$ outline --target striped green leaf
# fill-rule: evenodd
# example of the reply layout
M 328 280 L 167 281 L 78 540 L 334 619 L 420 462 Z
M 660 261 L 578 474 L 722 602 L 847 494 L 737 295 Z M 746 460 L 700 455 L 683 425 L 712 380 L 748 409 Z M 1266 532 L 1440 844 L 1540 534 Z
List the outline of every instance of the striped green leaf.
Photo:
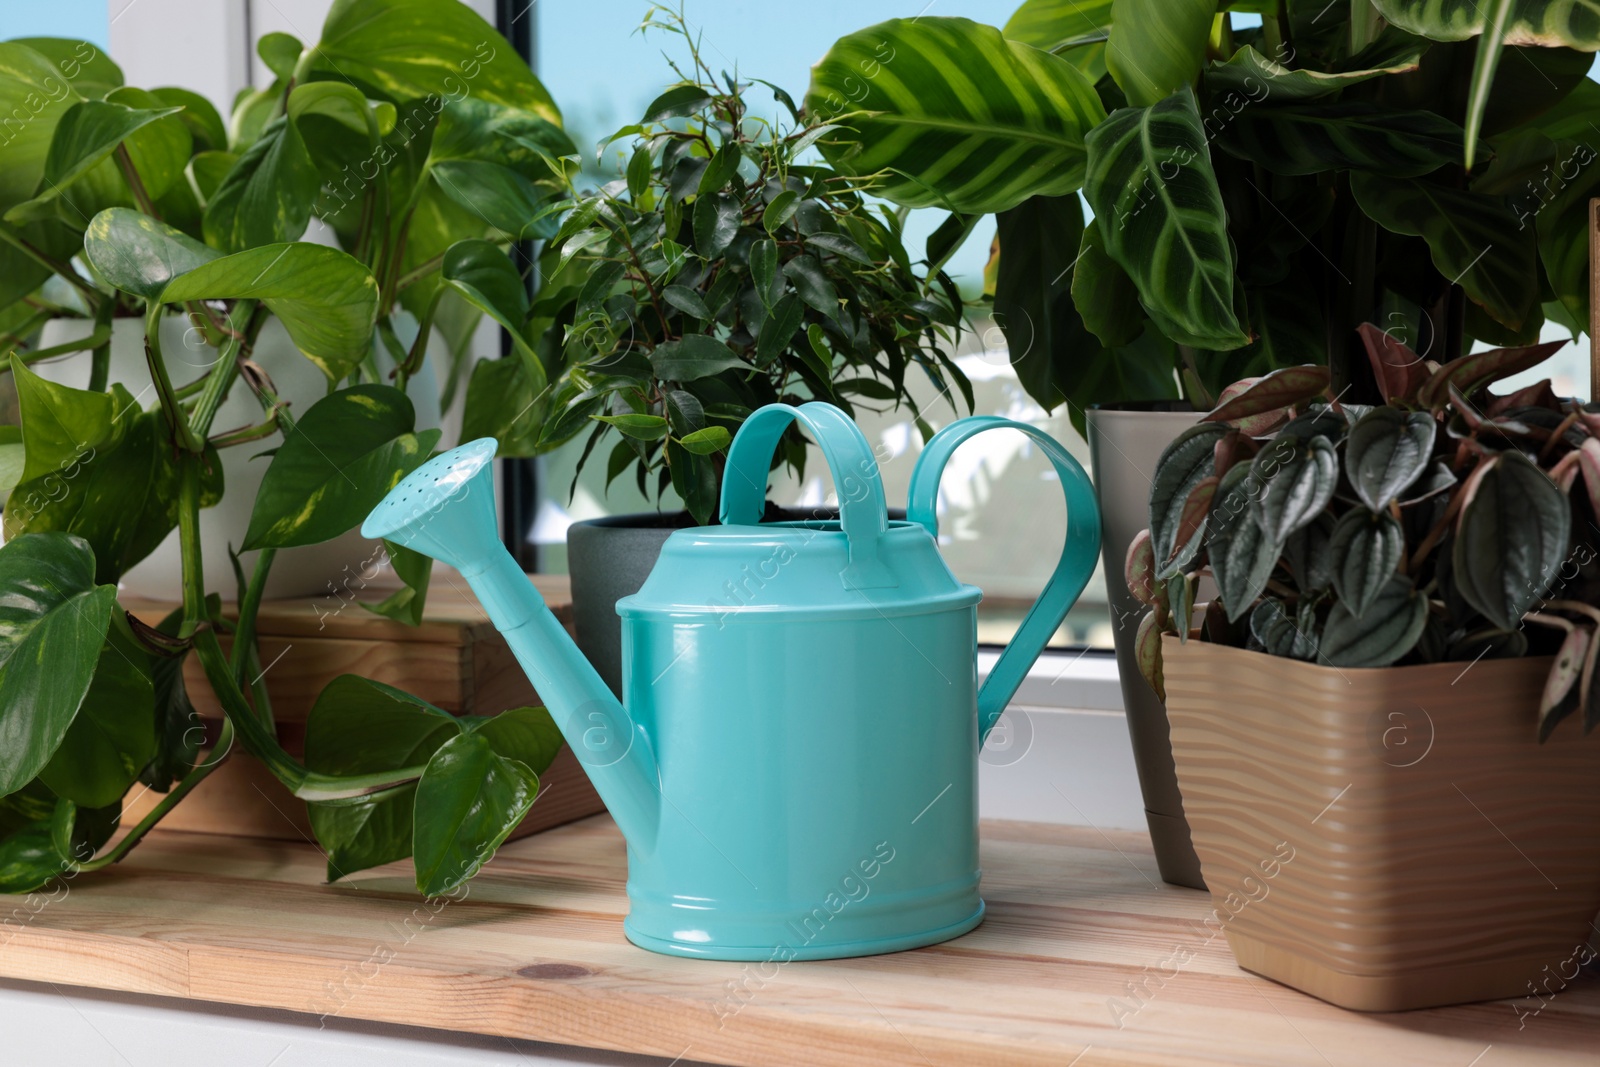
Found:
M 1132 105 L 1139 107 L 1154 105 L 1179 89 L 1192 86 L 1201 69 L 1217 5 L 1216 0 L 1115 0 L 1105 65 Z
M 1215 140 L 1228 153 L 1279 174 L 1302 175 L 1349 169 L 1406 177 L 1420 176 L 1460 157 L 1463 135 L 1461 128 L 1430 110 L 1399 110 L 1366 101 L 1343 101 L 1275 107 L 1245 107 Z
M 1464 160 L 1471 167 L 1478 136 L 1504 46 L 1509 45 L 1564 46 L 1588 52 L 1600 50 L 1600 0 L 1372 0 L 1391 25 L 1437 40 L 1458 41 L 1481 35 L 1485 38 L 1475 55 L 1468 98 Z
M 1227 351 L 1249 343 L 1234 311 L 1234 256 L 1226 231 L 1225 211 L 1193 93 L 1185 89 L 1151 107 L 1120 109 L 1092 131 L 1088 139 L 1090 162 L 1084 193 L 1097 217 L 1108 255 L 1126 270 L 1138 289 L 1141 302 L 1163 334 L 1177 343 Z
M 1072 64 L 1030 46 L 1006 40 L 998 30 L 959 18 L 924 18 L 916 20 L 891 20 L 841 38 L 814 69 L 806 106 L 816 119 L 841 125 L 818 143 L 829 162 L 847 174 L 873 178 L 875 193 L 904 206 L 940 206 L 967 214 L 1003 211 L 1034 195 L 1066 195 L 1083 184 L 1086 160 L 1085 135 L 1105 114 L 1090 82 Z
M 1451 282 L 1461 285 L 1469 299 L 1484 309 L 1492 319 L 1515 331 L 1539 311 L 1539 287 L 1534 228 L 1520 228 L 1516 216 L 1501 199 L 1453 189 L 1423 181 L 1354 173 L 1351 177 L 1351 190 L 1359 207 L 1379 225 L 1392 232 L 1424 238 L 1435 266 Z
M 1072 63 L 1093 83 L 1106 73 L 1105 56 L 1107 38 L 1111 29 L 1113 0 L 1027 0 L 1009 19 L 1001 31 L 1006 38 L 1052 52 Z

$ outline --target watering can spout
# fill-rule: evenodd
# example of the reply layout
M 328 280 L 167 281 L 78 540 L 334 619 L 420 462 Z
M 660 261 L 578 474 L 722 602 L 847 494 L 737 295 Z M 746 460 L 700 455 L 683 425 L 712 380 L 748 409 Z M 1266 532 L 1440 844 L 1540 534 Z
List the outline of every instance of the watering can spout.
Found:
M 492 481 L 492 463 L 498 442 L 485 437 L 433 458 L 398 484 L 371 513 L 362 527 L 362 536 L 385 539 L 455 567 L 465 578 L 533 684 L 633 850 L 648 852 L 653 848 L 659 816 L 659 776 L 651 740 L 614 695 L 567 634 L 498 537 Z

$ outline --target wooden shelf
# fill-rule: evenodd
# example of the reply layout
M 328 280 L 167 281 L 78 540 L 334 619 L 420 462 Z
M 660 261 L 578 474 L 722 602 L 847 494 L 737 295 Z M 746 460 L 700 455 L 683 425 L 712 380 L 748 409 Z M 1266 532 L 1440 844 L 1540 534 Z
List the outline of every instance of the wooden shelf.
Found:
M 1144 835 L 1008 822 L 985 822 L 981 844 L 988 918 L 975 932 L 946 944 L 889 956 L 769 967 L 669 958 L 635 948 L 623 939 L 625 857 L 622 841 L 607 817 L 599 815 L 507 846 L 459 900 L 422 903 L 411 888 L 409 864 L 396 864 L 324 886 L 322 856 L 310 845 L 156 831 L 122 866 L 23 898 L 4 898 L 12 920 L 0 926 L 0 976 L 514 1037 L 698 1061 L 758 1065 L 1165 1065 L 1420 1065 L 1593 1064 L 1600 1030 L 1600 982 L 1582 978 L 1524 1019 L 1538 1001 L 1502 1002 L 1381 1017 L 1345 1012 L 1238 970 L 1221 938 L 1207 939 L 1207 895 L 1160 884 Z M 1129 983 L 1147 990 L 1139 1010 Z

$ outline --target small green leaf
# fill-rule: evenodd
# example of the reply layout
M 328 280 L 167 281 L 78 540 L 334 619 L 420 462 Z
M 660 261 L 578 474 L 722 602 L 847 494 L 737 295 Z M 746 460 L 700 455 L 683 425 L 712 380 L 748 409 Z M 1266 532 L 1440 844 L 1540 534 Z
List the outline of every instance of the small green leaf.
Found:
M 1154 557 L 1159 565 L 1174 557 L 1184 504 L 1197 484 L 1215 473 L 1214 452 L 1216 443 L 1230 431 L 1227 427 L 1212 423 L 1201 423 L 1184 431 L 1167 446 L 1158 459 L 1149 497 L 1150 527 Z
M 755 284 L 755 290 L 763 305 L 769 308 L 782 296 L 782 288 L 776 285 L 779 256 L 779 250 L 775 241 L 769 239 L 758 241 L 751 245 L 748 256 L 752 279 Z
M 799 255 L 783 265 L 782 273 L 795 287 L 796 292 L 806 304 L 825 316 L 832 317 L 838 313 L 839 306 L 837 293 L 817 260 L 809 255 Z
M 41 217 L 53 209 L 53 202 L 72 184 L 110 156 L 118 146 L 140 129 L 176 113 L 177 109 L 137 109 L 100 100 L 88 100 L 76 103 L 65 112 L 55 130 L 38 188 L 33 199 L 6 211 L 6 221 L 24 222 Z
M 149 299 L 158 298 L 168 283 L 175 277 L 219 257 L 220 253 L 183 233 L 138 211 L 129 208 L 113 207 L 100 212 L 90 222 L 84 236 L 84 256 L 106 281 L 123 291 Z
M 790 293 L 783 296 L 771 310 L 759 330 L 755 358 L 756 366 L 765 367 L 788 347 L 804 319 L 804 305 L 797 295 Z
M 652 172 L 653 160 L 651 149 L 648 143 L 641 143 L 635 150 L 629 160 L 626 170 L 626 181 L 630 196 L 633 201 L 638 202 L 649 187 Z
M 426 598 L 431 578 L 432 558 L 399 544 L 385 541 L 384 546 L 391 567 L 405 585 L 377 604 L 361 602 L 364 608 L 377 614 L 413 626 L 420 625 L 426 605 Z
M 1084 324 L 1105 346 L 1113 348 L 1131 343 L 1137 339 L 1143 328 L 1143 313 L 1140 307 L 1137 289 L 1128 275 L 1105 251 L 1104 240 L 1097 221 L 1084 225 L 1081 244 L 1071 279 L 1072 300 Z
M 497 755 L 489 739 L 477 731 L 451 738 L 434 753 L 416 789 L 413 840 L 417 890 L 429 898 L 452 891 L 477 873 L 525 816 L 538 795 L 538 777 L 526 764 Z
M 1428 616 L 1427 599 L 1414 590 L 1410 580 L 1391 574 L 1363 616 L 1357 617 L 1345 602 L 1336 603 L 1323 630 L 1317 652 L 1318 660 L 1336 667 L 1359 668 L 1388 666 L 1408 654 L 1420 638 Z
M 410 399 L 391 386 L 364 383 L 324 396 L 305 413 L 274 456 L 261 484 L 245 537 L 244 549 L 295 547 L 329 540 L 357 526 L 397 482 L 426 459 L 441 434 L 437 429 L 413 434 L 414 412 Z
M 1328 547 L 1334 588 L 1351 615 L 1357 619 L 1364 619 L 1389 579 L 1394 576 L 1404 553 L 1404 535 L 1399 523 L 1386 512 L 1375 513 L 1362 508 L 1354 508 L 1338 520 L 1331 534 Z
M 674 489 L 684 501 L 686 508 L 699 524 L 708 524 L 716 512 L 718 501 L 718 489 L 717 472 L 711 460 L 704 456 L 687 451 L 676 442 L 668 440 L 666 448 L 670 479 Z
M 842 235 L 824 232 L 810 235 L 805 238 L 805 243 L 809 248 L 831 254 L 869 266 L 875 266 L 875 261 L 856 242 Z
M 1201 69 L 1216 8 L 1214 0 L 1115 0 L 1105 62 L 1108 70 L 1134 107 L 1154 105 L 1178 90 L 1192 86 Z
M 697 191 L 699 196 L 703 197 L 721 191 L 737 174 L 741 156 L 740 150 L 735 143 L 728 143 L 723 145 L 711 159 L 701 177 Z
M 1383 406 L 1375 408 L 1357 420 L 1352 427 L 1347 440 L 1345 468 L 1349 479 L 1357 494 L 1370 511 L 1383 511 L 1418 479 L 1427 468 L 1432 455 L 1436 431 L 1436 420 L 1427 412 L 1403 412 L 1393 407 Z
M 775 196 L 763 212 L 763 225 L 768 234 L 774 234 L 791 220 L 799 209 L 800 203 L 799 194 L 792 190 L 786 190 Z
M 709 426 L 693 432 L 679 439 L 677 443 L 689 452 L 699 455 L 707 455 L 727 450 L 733 438 L 726 428 L 719 426 Z
M 662 290 L 662 298 L 674 308 L 701 321 L 710 322 L 715 316 L 698 293 L 686 287 L 677 285 L 669 285 Z
M 143 651 L 121 616 L 112 623 L 98 660 L 93 681 L 79 711 L 48 764 L 39 773 L 40 780 L 57 794 L 84 808 L 103 808 L 118 803 L 156 752 L 155 709 L 150 656 Z
M 537 384 L 528 377 L 526 360 L 513 357 L 497 359 L 482 359 L 474 363 L 465 398 L 461 440 L 468 441 L 491 436 L 499 442 L 498 456 L 526 458 L 539 454 L 541 436 L 546 427 L 547 404 L 542 376 Z
M 1252 474 L 1264 487 L 1251 503 L 1257 521 L 1270 539 L 1280 545 L 1295 531 L 1308 524 L 1327 506 L 1338 483 L 1338 464 L 1332 443 L 1324 436 L 1314 436 L 1302 441 L 1281 435 L 1268 447 L 1263 449 L 1252 462 Z
M 1511 630 L 1519 627 L 1522 615 L 1540 601 L 1563 562 L 1568 548 L 1571 514 L 1566 496 L 1547 475 L 1517 450 L 1508 450 L 1484 462 L 1469 480 L 1454 540 L 1451 571 L 1462 597 L 1499 629 Z
M 741 217 L 739 202 L 734 198 L 725 194 L 719 193 L 697 199 L 693 211 L 693 228 L 696 251 L 705 259 L 714 259 L 723 253 L 738 233 Z
M 646 107 L 641 123 L 657 123 L 667 119 L 685 117 L 694 113 L 711 102 L 711 94 L 703 87 L 696 85 L 681 85 L 666 90 Z
M 284 115 L 268 125 L 257 140 L 245 150 L 207 201 L 203 219 L 203 230 L 208 244 L 230 253 L 299 239 L 305 232 L 322 178 L 296 126 Z
M 626 436 L 640 440 L 650 441 L 659 440 L 668 434 L 668 424 L 667 419 L 661 416 L 642 414 L 627 414 L 614 416 L 591 416 L 596 420 L 614 426 Z
M 301 42 L 291 34 L 280 32 L 271 32 L 262 36 L 256 43 L 256 52 L 270 71 L 279 78 L 287 80 L 292 77 L 303 48 Z
M 478 160 L 447 160 L 435 162 L 429 172 L 439 187 L 450 199 L 510 237 L 520 239 L 533 236 L 540 221 L 540 210 L 549 198 L 546 192 L 512 168 Z
M 666 381 L 686 382 L 712 376 L 726 371 L 748 369 L 748 365 L 742 360 L 724 343 L 706 335 L 692 334 L 681 339 L 659 345 L 650 355 L 650 362 L 658 377 Z
M 541 706 L 511 708 L 491 717 L 474 719 L 467 724 L 468 730 L 488 740 L 497 755 L 520 762 L 538 774 L 545 773 L 564 745 L 563 737 L 548 711 Z

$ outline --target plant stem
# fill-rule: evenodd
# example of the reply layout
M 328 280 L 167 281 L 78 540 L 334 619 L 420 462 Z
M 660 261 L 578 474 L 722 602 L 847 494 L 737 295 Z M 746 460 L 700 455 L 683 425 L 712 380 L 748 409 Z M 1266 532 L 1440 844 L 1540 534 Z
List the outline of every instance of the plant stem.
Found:
M 134 828 L 106 853 L 78 865 L 78 870 L 82 872 L 97 871 L 120 861 L 176 805 L 227 758 L 231 751 L 234 735 L 232 724 L 225 719 L 216 743 L 207 759 L 190 770 Z
M 237 679 L 243 684 L 248 651 L 254 645 L 257 617 L 266 581 L 275 557 L 276 549 L 267 548 L 260 551 L 253 573 L 238 607 L 239 617 L 230 663 Z
M 136 203 L 143 213 L 159 221 L 161 217 L 124 143 L 119 143 L 114 152 L 117 163 L 132 191 Z
M 110 365 L 110 352 L 112 325 L 112 317 L 116 307 L 115 301 L 107 299 L 96 310 L 94 320 L 96 329 L 93 336 L 99 339 L 98 343 L 92 346 L 91 371 L 88 389 L 93 392 L 104 392 L 108 384 Z
M 101 344 L 109 342 L 111 331 L 109 327 L 97 329 L 87 337 L 47 348 L 26 352 L 11 352 L 6 363 L 0 366 L 0 374 L 8 371 L 16 364 L 26 365 L 48 358 L 98 348 Z
M 179 530 L 183 608 L 183 619 L 177 636 L 181 639 L 192 638 L 207 620 L 202 550 L 199 529 L 201 456 L 193 449 L 180 457 L 180 478 L 178 526 Z
M 253 340 L 260 327 L 262 319 L 257 313 L 259 306 L 256 300 L 244 299 L 236 304 L 230 317 L 229 326 L 233 333 L 228 339 L 208 376 L 190 423 L 193 437 L 202 442 L 209 433 L 210 427 L 238 372 L 237 358 L 241 346 Z M 244 327 L 243 336 L 238 332 Z
M 157 392 L 157 397 L 175 440 L 181 448 L 191 453 L 203 451 L 204 441 L 194 435 L 179 406 L 178 397 L 173 388 L 161 349 L 160 328 L 162 304 L 152 303 L 148 309 L 145 327 L 145 349 L 147 365 Z
M 218 449 L 231 447 L 267 438 L 278 432 L 279 426 L 275 416 L 257 424 L 209 437 L 209 444 Z
M 400 275 L 394 287 L 394 291 L 396 294 L 426 277 L 441 267 L 444 254 L 440 253 L 404 274 Z

